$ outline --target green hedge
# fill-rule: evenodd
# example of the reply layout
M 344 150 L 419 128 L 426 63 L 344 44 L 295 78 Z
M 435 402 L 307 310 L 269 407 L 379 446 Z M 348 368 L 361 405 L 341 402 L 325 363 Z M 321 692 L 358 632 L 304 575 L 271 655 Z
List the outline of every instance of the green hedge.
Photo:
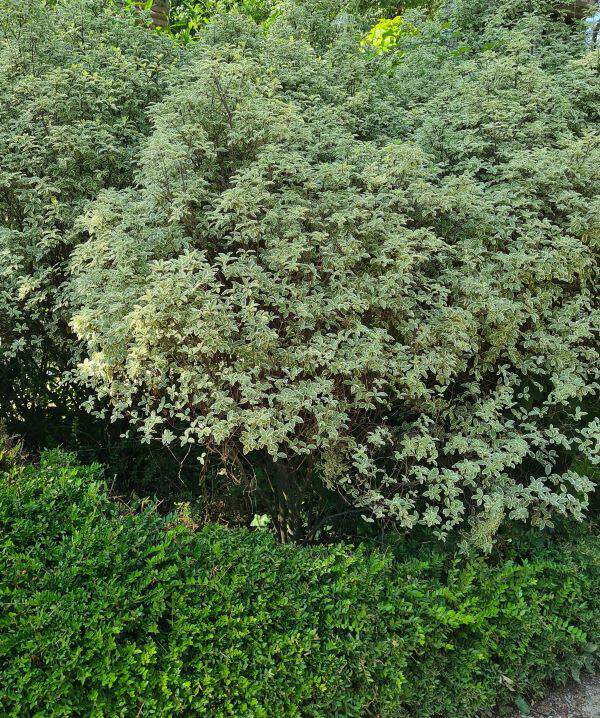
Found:
M 173 517 L 162 518 L 153 508 L 128 510 L 108 498 L 97 467 L 78 467 L 62 454 L 44 455 L 39 465 L 5 471 L 0 484 L 0 714 L 8 716 L 192 716 L 279 717 L 392 716 L 466 718 L 487 707 L 538 691 L 544 680 L 564 680 L 593 664 L 600 621 L 600 579 L 597 537 L 585 534 L 547 546 L 523 542 L 493 564 L 478 560 L 463 563 L 436 549 L 423 549 L 419 558 L 403 558 L 341 545 L 311 548 L 277 545 L 267 532 L 232 531 L 212 525 L 192 534 Z

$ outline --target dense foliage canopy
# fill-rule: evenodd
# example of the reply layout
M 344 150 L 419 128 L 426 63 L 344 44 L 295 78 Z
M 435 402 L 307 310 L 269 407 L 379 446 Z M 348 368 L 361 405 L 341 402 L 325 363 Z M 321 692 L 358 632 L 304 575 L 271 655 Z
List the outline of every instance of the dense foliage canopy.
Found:
M 49 404 L 73 404 L 70 393 L 58 387 L 75 349 L 69 333 L 60 289 L 70 252 L 84 237 L 76 222 L 88 202 L 103 188 L 130 186 L 140 139 L 149 127 L 145 109 L 162 95 L 167 71 L 177 53 L 168 38 L 152 33 L 114 6 L 94 0 L 63 0 L 54 7 L 36 0 L 0 0 L 0 418 L 8 422 L 18 418 L 35 423 L 35 414 Z
M 73 327 L 87 349 L 80 377 L 150 439 L 206 445 L 232 468 L 246 455 L 272 475 L 285 497 L 289 532 L 297 536 L 303 482 L 316 477 L 370 516 L 391 518 L 405 528 L 425 523 L 442 535 L 470 520 L 476 541 L 484 547 L 505 517 L 549 524 L 554 513 L 581 517 L 593 485 L 573 460 L 598 461 L 599 419 L 590 411 L 598 391 L 597 312 L 594 302 L 598 266 L 600 161 L 598 52 L 585 47 L 579 30 L 552 15 L 544 2 L 460 3 L 450 12 L 447 6 L 403 40 L 403 53 L 373 53 L 360 44 L 360 23 L 334 2 L 285 4 L 267 32 L 239 16 L 225 14 L 210 25 L 165 99 L 153 109 L 153 133 L 144 145 L 136 189 L 103 192 L 84 222 L 91 239 L 77 249 L 72 266 Z

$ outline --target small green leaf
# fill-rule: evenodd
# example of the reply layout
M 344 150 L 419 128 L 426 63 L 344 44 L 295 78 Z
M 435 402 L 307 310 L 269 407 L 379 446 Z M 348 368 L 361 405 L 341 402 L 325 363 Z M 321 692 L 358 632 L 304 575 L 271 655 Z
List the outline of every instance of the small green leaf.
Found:
M 270 522 L 270 517 L 266 514 L 261 515 L 255 514 L 251 522 L 250 526 L 256 528 L 262 529 L 267 527 Z
M 530 707 L 526 700 L 520 696 L 515 699 L 515 704 L 519 711 L 524 715 L 529 715 L 531 711 L 530 712 Z

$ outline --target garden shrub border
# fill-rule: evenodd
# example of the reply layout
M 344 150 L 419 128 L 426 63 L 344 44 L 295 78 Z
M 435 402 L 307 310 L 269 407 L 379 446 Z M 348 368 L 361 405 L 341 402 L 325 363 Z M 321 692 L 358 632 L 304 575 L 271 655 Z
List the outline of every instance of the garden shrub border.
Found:
M 267 716 L 380 716 L 466 718 L 495 705 L 541 692 L 546 681 L 562 682 L 594 667 L 600 623 L 599 537 L 583 530 L 547 542 L 539 531 L 508 543 L 501 557 L 462 559 L 440 549 L 423 546 L 418 555 L 394 557 L 392 553 L 340 545 L 305 547 L 277 544 L 269 533 L 208 526 L 193 534 L 173 515 L 164 518 L 152 507 L 126 507 L 109 498 L 99 466 L 79 466 L 67 455 L 50 451 L 35 465 L 7 469 L 0 478 L 0 708 L 5 716 L 137 715 Z

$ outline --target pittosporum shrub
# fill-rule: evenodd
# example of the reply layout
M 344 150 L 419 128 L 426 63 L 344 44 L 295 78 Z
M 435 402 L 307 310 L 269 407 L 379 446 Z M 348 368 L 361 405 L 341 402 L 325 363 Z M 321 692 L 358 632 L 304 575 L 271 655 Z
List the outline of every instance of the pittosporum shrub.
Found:
M 575 456 L 597 463 L 599 420 L 592 410 L 598 389 L 598 355 L 594 332 L 599 229 L 600 143 L 596 124 L 600 95 L 598 53 L 587 50 L 575 31 L 541 13 L 516 11 L 513 0 L 488 5 L 488 25 L 472 36 L 444 10 L 403 46 L 402 58 L 361 49 L 357 25 L 346 13 L 331 19 L 322 0 L 284 7 L 267 34 L 248 22 L 227 15 L 210 26 L 171 93 L 153 111 L 153 133 L 144 145 L 136 189 L 103 192 L 84 222 L 91 239 L 77 249 L 72 264 L 73 327 L 88 351 L 78 373 L 99 398 L 111 401 L 115 417 L 127 417 L 147 439 L 206 445 L 234 472 L 245 454 L 267 473 L 278 497 L 274 517 L 294 538 L 303 535 L 303 487 L 316 478 L 369 517 L 395 520 L 401 527 L 430 526 L 441 536 L 470 524 L 472 538 L 484 549 L 505 519 L 528 520 L 545 527 L 555 514 L 582 518 L 593 483 L 571 467 Z
M 278 545 L 268 532 L 233 531 L 211 525 L 192 535 L 174 516 L 162 518 L 153 507 L 127 508 L 108 499 L 97 467 L 79 467 L 62 454 L 43 455 L 39 465 L 12 469 L 0 475 L 0 709 L 6 717 L 104 715 L 316 718 L 380 716 L 384 718 L 472 718 L 495 705 L 541 692 L 545 680 L 563 681 L 594 665 L 600 633 L 599 537 L 581 532 L 572 539 L 522 538 L 493 560 L 457 561 L 450 553 L 422 546 L 404 558 L 340 545 L 305 548 Z
M 76 221 L 88 202 L 104 187 L 126 187 L 132 183 L 134 163 L 140 139 L 149 129 L 146 108 L 161 97 L 167 70 L 177 54 L 168 38 L 135 23 L 133 17 L 102 0 L 60 0 L 54 4 L 38 0 L 0 0 L 0 415 L 10 424 L 45 431 L 36 414 L 44 414 L 48 407 L 77 407 L 72 390 L 61 390 L 59 385 L 73 352 L 73 340 L 67 326 L 60 286 L 71 250 L 84 236 Z

